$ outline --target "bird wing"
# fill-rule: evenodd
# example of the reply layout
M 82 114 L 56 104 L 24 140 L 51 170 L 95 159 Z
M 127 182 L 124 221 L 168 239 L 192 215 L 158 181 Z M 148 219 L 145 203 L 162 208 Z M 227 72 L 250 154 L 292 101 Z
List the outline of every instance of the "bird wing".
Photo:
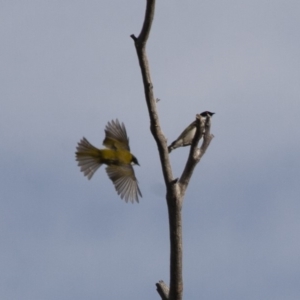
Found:
M 179 147 L 182 147 L 190 145 L 193 138 L 195 134 L 196 130 L 196 121 L 193 121 L 179 136 L 179 137 L 168 146 L 168 149 L 169 153 L 173 150 Z
M 193 132 L 196 128 L 197 124 L 196 126 L 196 121 L 193 121 L 180 135 L 177 139 L 178 140 L 182 139 L 183 140 L 188 136 L 190 135 L 188 134 L 192 132 L 192 136 L 191 138 L 193 138 L 193 137 L 195 133 L 196 132 Z
M 118 120 L 117 118 L 116 121 L 113 120 L 107 124 L 105 131 L 106 136 L 102 144 L 108 148 L 116 150 L 119 149 L 123 149 L 129 151 L 130 151 L 129 143 L 129 139 L 127 135 L 126 129 L 124 123 L 120 124 Z
M 142 196 L 141 192 L 138 185 L 138 182 L 135 176 L 134 170 L 131 164 L 127 164 L 129 165 L 110 165 L 106 167 L 106 171 L 109 177 L 112 181 L 118 194 L 118 196 L 119 194 L 122 200 L 124 197 L 126 202 L 131 201 L 133 204 L 134 200 L 139 203 L 139 199 L 138 196 Z

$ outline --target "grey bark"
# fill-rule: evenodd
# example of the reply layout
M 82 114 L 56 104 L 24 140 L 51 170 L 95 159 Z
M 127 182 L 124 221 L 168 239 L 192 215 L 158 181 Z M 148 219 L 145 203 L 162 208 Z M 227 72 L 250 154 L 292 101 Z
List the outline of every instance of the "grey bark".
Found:
M 203 142 L 200 149 L 197 148 L 201 134 L 200 121 L 193 141 L 188 159 L 184 170 L 179 180 L 174 178 L 172 172 L 167 145 L 167 141 L 161 129 L 157 109 L 157 102 L 154 96 L 153 86 L 150 74 L 150 69 L 146 51 L 146 45 L 150 32 L 155 10 L 155 0 L 147 0 L 145 16 L 142 28 L 138 37 L 132 34 L 131 37 L 134 41 L 141 72 L 144 87 L 144 91 L 150 120 L 150 129 L 158 148 L 162 171 L 167 191 L 166 198 L 168 208 L 170 247 L 170 282 L 169 289 L 163 281 L 160 281 L 156 284 L 158 292 L 162 300 L 182 300 L 183 285 L 182 274 L 182 224 L 181 211 L 183 199 L 185 192 L 194 169 L 196 165 L 204 154 L 210 143 L 213 137 L 210 133 L 210 117 L 205 126 L 205 132 Z

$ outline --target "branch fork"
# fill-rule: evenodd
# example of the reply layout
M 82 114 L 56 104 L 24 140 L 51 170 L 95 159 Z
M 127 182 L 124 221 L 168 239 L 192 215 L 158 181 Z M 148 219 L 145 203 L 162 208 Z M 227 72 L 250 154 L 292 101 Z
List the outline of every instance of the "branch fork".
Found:
M 150 120 L 150 128 L 157 145 L 164 179 L 167 191 L 167 201 L 169 221 L 170 249 L 170 288 L 162 281 L 156 283 L 157 290 L 162 300 L 182 300 L 183 285 L 182 274 L 182 227 L 181 210 L 183 198 L 194 169 L 208 147 L 213 137 L 210 133 L 210 117 L 207 117 L 204 123 L 200 115 L 196 115 L 197 125 L 197 129 L 191 146 L 189 155 L 183 172 L 179 180 L 174 178 L 172 172 L 167 145 L 167 141 L 161 129 L 156 105 L 157 101 L 154 96 L 152 83 L 150 74 L 150 70 L 146 52 L 146 45 L 150 32 L 154 16 L 155 4 L 155 0 L 147 0 L 145 16 L 141 32 L 137 38 L 133 33 L 130 37 L 133 39 L 139 62 L 142 76 L 146 101 Z M 203 142 L 200 148 L 198 148 L 199 139 L 203 136 Z

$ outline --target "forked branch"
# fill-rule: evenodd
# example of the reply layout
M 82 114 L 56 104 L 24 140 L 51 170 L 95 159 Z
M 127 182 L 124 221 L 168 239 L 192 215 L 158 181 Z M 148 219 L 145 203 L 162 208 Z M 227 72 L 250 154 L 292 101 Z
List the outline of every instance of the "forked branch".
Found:
M 184 171 L 179 181 L 173 178 L 169 157 L 166 139 L 162 132 L 159 121 L 156 104 L 157 102 L 154 96 L 153 85 L 151 80 L 149 64 L 146 52 L 146 45 L 150 32 L 154 16 L 155 4 L 155 0 L 147 0 L 146 12 L 142 29 L 138 37 L 132 34 L 131 37 L 134 41 L 143 80 L 144 90 L 150 121 L 150 128 L 157 145 L 159 153 L 164 180 L 166 185 L 169 222 L 170 246 L 170 288 L 161 280 L 156 284 L 158 292 L 162 300 L 182 300 L 183 283 L 182 276 L 182 224 L 181 213 L 182 199 L 193 171 L 197 163 L 205 152 L 212 138 L 209 132 L 210 126 L 210 121 L 205 124 L 205 128 L 204 141 L 200 149 L 196 149 L 201 135 L 200 125 L 198 125 L 197 132 L 192 144 L 189 158 Z

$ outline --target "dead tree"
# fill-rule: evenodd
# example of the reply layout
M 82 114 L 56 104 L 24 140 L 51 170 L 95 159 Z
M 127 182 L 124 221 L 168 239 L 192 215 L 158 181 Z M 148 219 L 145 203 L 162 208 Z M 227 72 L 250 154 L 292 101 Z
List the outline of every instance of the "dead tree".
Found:
M 207 149 L 213 137 L 210 133 L 210 118 L 207 119 L 204 125 L 204 129 L 202 132 L 200 118 L 196 117 L 197 129 L 191 145 L 189 156 L 182 174 L 180 178 L 174 178 L 172 172 L 167 145 L 167 141 L 161 129 L 156 106 L 157 102 L 154 95 L 153 86 L 150 74 L 150 70 L 146 52 L 146 45 L 150 32 L 155 10 L 155 0 L 147 0 L 144 22 L 140 33 L 138 37 L 132 34 L 131 37 L 134 41 L 135 46 L 140 66 L 144 88 L 144 91 L 150 119 L 150 128 L 153 136 L 157 144 L 162 170 L 167 192 L 166 198 L 167 202 L 169 222 L 170 244 L 170 278 L 169 287 L 162 281 L 156 283 L 158 293 L 163 300 L 181 300 L 183 291 L 182 268 L 182 219 L 181 210 L 184 196 L 194 169 Z M 200 148 L 198 148 L 198 143 L 203 133 L 203 141 Z

